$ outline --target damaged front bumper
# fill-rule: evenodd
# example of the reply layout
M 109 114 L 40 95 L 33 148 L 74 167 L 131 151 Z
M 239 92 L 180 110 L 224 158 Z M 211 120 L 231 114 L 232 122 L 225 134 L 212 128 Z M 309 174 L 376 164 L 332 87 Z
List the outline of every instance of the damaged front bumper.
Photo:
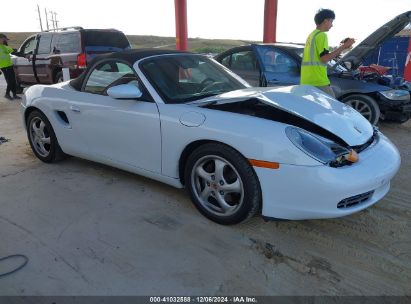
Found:
M 403 123 L 409 120 L 411 116 L 411 108 L 410 93 L 408 93 L 408 98 L 405 100 L 392 100 L 387 98 L 380 93 L 378 102 L 381 114 L 380 118 L 387 121 L 393 121 Z

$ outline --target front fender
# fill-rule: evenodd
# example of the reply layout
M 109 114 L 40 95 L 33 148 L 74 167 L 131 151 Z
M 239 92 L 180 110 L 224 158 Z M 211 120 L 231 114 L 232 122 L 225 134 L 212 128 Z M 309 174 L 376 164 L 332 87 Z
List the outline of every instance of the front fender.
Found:
M 246 158 L 274 162 L 282 164 L 313 166 L 318 166 L 320 163 L 302 152 L 296 147 L 291 142 L 285 134 L 285 128 L 289 125 L 277 122 L 246 115 L 203 108 L 187 105 L 175 106 L 177 105 L 158 104 L 161 122 L 162 142 L 162 174 L 176 178 L 179 176 L 179 160 L 185 148 L 191 143 L 197 141 L 214 141 L 223 143 L 237 150 Z M 179 117 L 188 112 L 194 112 L 205 116 L 204 122 L 200 125 L 196 127 L 183 125 L 180 121 Z

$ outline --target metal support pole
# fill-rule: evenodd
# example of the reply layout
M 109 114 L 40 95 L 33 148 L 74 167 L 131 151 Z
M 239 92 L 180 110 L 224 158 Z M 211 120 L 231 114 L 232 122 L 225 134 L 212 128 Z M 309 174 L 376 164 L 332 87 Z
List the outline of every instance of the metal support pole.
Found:
M 42 22 L 40 11 L 39 5 L 37 5 L 38 12 L 40 24 L 40 28 L 42 32 L 43 31 Z
M 53 11 L 49 11 L 49 12 L 51 16 L 51 20 L 53 28 L 54 31 L 56 29 L 54 20 L 54 16 Z
M 54 13 L 54 22 L 55 20 L 56 29 L 58 29 L 58 21 L 56 15 L 57 17 L 57 13 L 55 11 Z
M 188 38 L 187 31 L 187 5 L 186 0 L 175 0 L 175 9 L 176 31 L 176 49 L 179 50 L 187 50 L 187 42 Z
M 276 42 L 276 30 L 277 16 L 277 12 L 278 0 L 265 0 L 264 19 L 264 31 L 263 42 L 266 43 L 271 43 Z
M 48 17 L 46 7 L 45 10 L 46 22 L 47 30 L 51 30 L 49 28 Z

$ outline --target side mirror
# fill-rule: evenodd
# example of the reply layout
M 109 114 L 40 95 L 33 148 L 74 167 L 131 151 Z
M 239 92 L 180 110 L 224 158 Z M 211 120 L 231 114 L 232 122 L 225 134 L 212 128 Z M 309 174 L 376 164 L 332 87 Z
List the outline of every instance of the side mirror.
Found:
M 59 54 L 62 52 L 59 50 L 55 48 L 57 47 L 54 47 L 53 50 L 53 54 Z
M 132 84 L 122 84 L 115 86 L 111 87 L 107 90 L 107 94 L 111 97 L 115 99 L 134 99 L 139 98 L 143 95 L 141 91 L 136 85 Z

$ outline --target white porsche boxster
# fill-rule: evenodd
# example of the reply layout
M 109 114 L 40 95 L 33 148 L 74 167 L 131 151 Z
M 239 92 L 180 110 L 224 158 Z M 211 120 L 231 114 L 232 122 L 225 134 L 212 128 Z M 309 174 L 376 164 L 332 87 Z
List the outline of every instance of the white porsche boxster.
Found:
M 391 180 L 400 167 L 400 156 L 395 146 L 356 111 L 310 86 L 294 86 L 278 88 L 253 88 L 223 66 L 204 56 L 185 52 L 158 50 L 131 50 L 97 57 L 78 79 L 49 86 L 35 84 L 26 91 L 22 104 L 22 114 L 30 144 L 35 155 L 44 162 L 54 162 L 70 155 L 106 164 L 145 176 L 179 188 L 186 187 L 195 205 L 202 214 L 219 224 L 236 224 L 256 214 L 269 218 L 294 219 L 311 219 L 341 217 L 364 209 L 379 201 L 389 190 Z

